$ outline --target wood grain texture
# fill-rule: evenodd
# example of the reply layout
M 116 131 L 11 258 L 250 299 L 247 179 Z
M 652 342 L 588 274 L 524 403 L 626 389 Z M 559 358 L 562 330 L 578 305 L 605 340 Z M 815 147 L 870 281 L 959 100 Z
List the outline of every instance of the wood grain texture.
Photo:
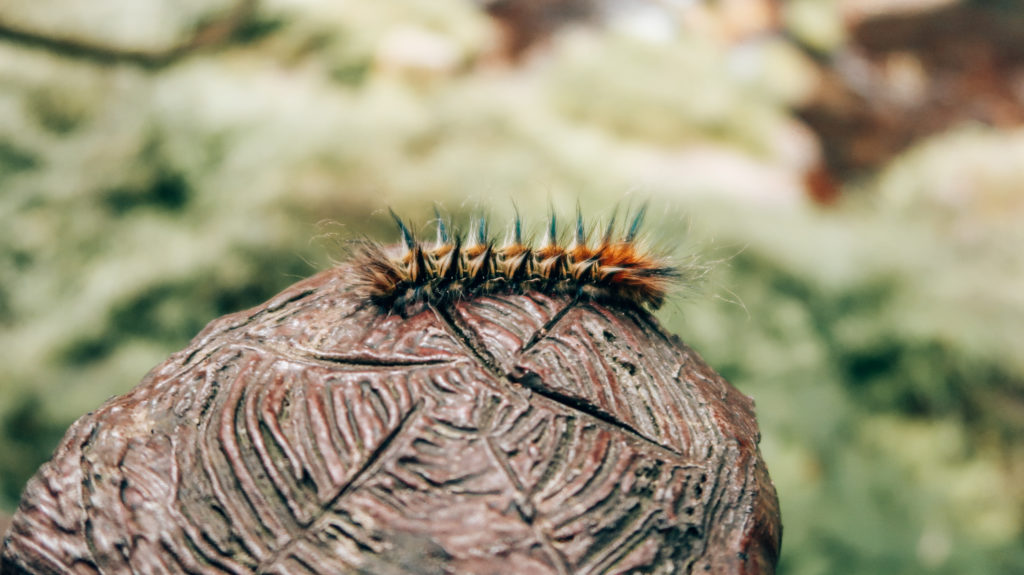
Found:
M 382 314 L 355 296 L 343 266 L 298 283 L 260 307 L 215 320 L 184 349 L 153 370 L 137 388 L 76 421 L 56 451 L 28 485 L 3 546 L 2 573 L 538 573 L 774 573 L 781 532 L 777 498 L 757 448 L 759 437 L 752 403 L 647 314 L 536 294 L 480 298 L 445 309 L 424 308 L 406 317 Z

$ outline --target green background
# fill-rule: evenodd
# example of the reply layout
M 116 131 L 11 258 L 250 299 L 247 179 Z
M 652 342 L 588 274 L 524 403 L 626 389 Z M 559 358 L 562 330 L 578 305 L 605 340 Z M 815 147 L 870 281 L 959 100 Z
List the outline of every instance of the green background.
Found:
M 95 49 L 72 53 L 25 35 L 0 35 L 0 513 L 13 513 L 20 490 L 75 418 L 129 388 L 217 316 L 257 304 L 284 287 L 345 257 L 345 242 L 354 238 L 398 239 L 385 208 L 392 207 L 427 233 L 435 204 L 458 221 L 483 211 L 499 231 L 511 221 L 513 199 L 537 234 L 550 204 L 570 218 L 577 202 L 595 224 L 607 219 L 615 206 L 650 202 L 647 241 L 684 263 L 694 256 L 709 270 L 700 282 L 681 287 L 658 316 L 734 384 L 757 401 L 764 455 L 780 495 L 785 529 L 780 573 L 795 575 L 835 573 L 1024 573 L 1024 231 L 1024 131 L 964 125 L 919 142 L 871 175 L 844 183 L 841 202 L 825 208 L 806 200 L 800 181 L 814 142 L 791 110 L 815 83 L 807 56 L 781 35 L 738 50 L 694 26 L 653 33 L 637 27 L 572 27 L 548 40 L 534 57 L 514 64 L 495 56 L 500 33 L 472 4 L 453 0 L 348 2 L 183 2 L 167 14 L 142 2 L 116 19 L 59 12 L 59 1 L 13 0 L 0 14 L 0 23 L 76 39 Z M 833 3 L 803 1 L 789 6 L 787 25 L 827 48 L 844 42 Z M 211 46 L 191 41 L 193 33 L 224 19 L 231 30 Z

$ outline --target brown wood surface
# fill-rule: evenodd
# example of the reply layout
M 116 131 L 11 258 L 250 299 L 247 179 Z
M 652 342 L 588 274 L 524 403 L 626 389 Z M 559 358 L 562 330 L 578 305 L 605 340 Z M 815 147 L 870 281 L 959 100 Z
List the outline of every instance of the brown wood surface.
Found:
M 776 496 L 757 448 L 759 436 L 751 402 L 647 314 L 536 294 L 479 298 L 442 311 L 426 308 L 407 316 L 381 314 L 354 293 L 342 266 L 294 285 L 262 306 L 213 321 L 189 346 L 152 371 L 136 389 L 75 422 L 54 455 L 29 483 L 3 547 L 3 573 L 377 573 L 773 573 L 782 530 Z

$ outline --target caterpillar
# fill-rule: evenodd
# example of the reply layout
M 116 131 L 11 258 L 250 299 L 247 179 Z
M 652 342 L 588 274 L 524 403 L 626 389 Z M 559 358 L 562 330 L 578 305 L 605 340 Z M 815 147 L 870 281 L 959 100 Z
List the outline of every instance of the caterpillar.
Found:
M 645 251 L 637 238 L 646 210 L 644 206 L 639 209 L 621 235 L 616 236 L 614 214 L 601 238 L 591 245 L 584 219 L 578 209 L 571 242 L 567 245 L 560 244 L 557 222 L 553 209 L 548 219 L 544 238 L 537 247 L 524 240 L 522 219 L 517 211 L 509 234 L 500 244 L 488 234 L 485 217 L 472 218 L 470 231 L 465 237 L 450 229 L 451 225 L 437 213 L 437 239 L 429 243 L 418 240 L 409 225 L 394 212 L 390 212 L 400 232 L 401 242 L 391 247 L 367 240 L 358 241 L 352 260 L 356 286 L 369 300 L 383 309 L 401 311 L 416 303 L 443 305 L 483 295 L 537 292 L 589 299 L 615 305 L 633 305 L 655 310 L 663 304 L 670 288 L 682 275 L 665 257 Z

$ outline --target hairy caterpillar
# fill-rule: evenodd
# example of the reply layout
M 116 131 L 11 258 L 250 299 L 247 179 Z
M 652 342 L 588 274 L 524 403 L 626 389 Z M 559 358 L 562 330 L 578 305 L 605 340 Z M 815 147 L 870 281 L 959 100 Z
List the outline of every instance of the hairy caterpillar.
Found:
M 488 234 L 486 218 L 475 218 L 467 236 L 452 232 L 449 225 L 438 215 L 436 241 L 428 243 L 417 240 L 410 227 L 392 211 L 392 216 L 400 230 L 402 242 L 392 247 L 369 241 L 358 242 L 352 262 L 357 284 L 369 300 L 385 309 L 400 311 L 413 304 L 422 302 L 439 305 L 489 294 L 541 292 L 595 300 L 610 304 L 643 306 L 653 310 L 661 306 L 671 286 L 682 274 L 665 258 L 645 251 L 638 241 L 638 232 L 645 215 L 645 207 L 639 210 L 621 235 L 616 237 L 614 214 L 601 238 L 593 246 L 588 243 L 588 231 L 578 210 L 572 240 L 567 246 L 560 244 L 556 218 L 551 212 L 543 241 L 537 247 L 524 240 L 522 221 L 517 211 L 511 231 L 500 245 Z

